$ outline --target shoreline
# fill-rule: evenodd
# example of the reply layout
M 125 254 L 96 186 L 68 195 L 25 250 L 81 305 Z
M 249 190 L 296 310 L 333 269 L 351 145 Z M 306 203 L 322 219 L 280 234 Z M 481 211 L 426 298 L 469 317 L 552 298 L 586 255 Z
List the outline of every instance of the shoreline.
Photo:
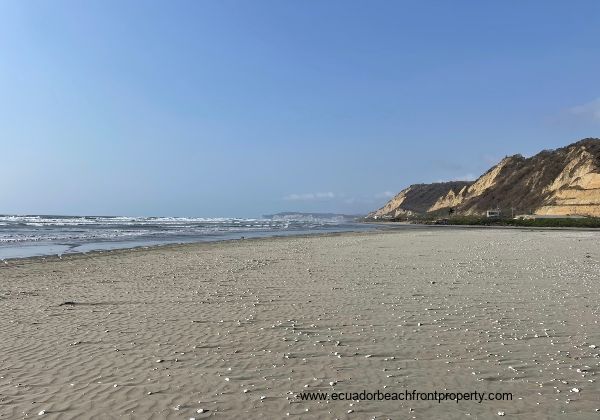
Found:
M 7 266 L 22 262 L 51 261 L 70 260 L 76 258 L 82 258 L 131 252 L 140 252 L 164 249 L 208 246 L 232 243 L 270 240 L 280 240 L 288 238 L 301 238 L 364 234 L 380 234 L 404 231 L 436 229 L 443 230 L 506 230 L 529 231 L 565 231 L 600 232 L 598 228 L 574 227 L 538 227 L 504 226 L 464 225 L 437 225 L 396 222 L 358 222 L 364 224 L 375 225 L 385 229 L 363 230 L 352 230 L 328 232 L 304 233 L 280 235 L 261 236 L 244 238 L 233 238 L 191 242 L 167 243 L 148 245 L 140 245 L 129 247 L 94 250 L 61 254 L 35 255 L 31 256 L 0 259 L 0 269 Z
M 278 235 L 246 238 L 242 239 L 222 239 L 210 241 L 204 241 L 180 243 L 168 243 L 152 245 L 141 245 L 132 247 L 98 250 L 94 250 L 83 252 L 74 252 L 60 255 L 56 254 L 50 255 L 39 255 L 15 258 L 0 259 L 0 262 L 4 262 L 6 266 L 14 265 L 19 262 L 40 262 L 65 261 L 97 257 L 98 256 L 106 256 L 167 250 L 185 250 L 189 248 L 200 248 L 226 245 L 231 244 L 256 242 L 274 240 L 284 240 L 290 238 L 301 238 L 322 237 L 360 234 L 383 233 L 383 230 L 374 230 L 370 231 L 356 231 L 328 232 L 292 235 Z
M 340 227 L 334 226 L 333 228 L 308 230 L 304 229 L 288 231 L 282 230 L 251 232 L 232 232 L 217 236 L 200 236 L 194 239 L 179 241 L 165 238 L 156 240 L 108 241 L 87 242 L 79 243 L 67 243 L 63 241 L 45 242 L 24 242 L 17 245 L 3 245 L 0 249 L 16 250 L 33 247 L 67 247 L 66 251 L 60 252 L 36 253 L 31 255 L 0 257 L 0 262 L 5 261 L 38 258 L 65 257 L 71 255 L 98 253 L 132 249 L 141 249 L 175 245 L 200 244 L 265 238 L 319 235 L 334 233 L 359 232 L 376 229 L 366 224 L 358 223 L 352 224 L 361 228 L 352 228 L 347 225 Z M 85 250 L 72 250 L 82 246 L 92 248 Z M 114 246 L 103 247 L 107 243 Z

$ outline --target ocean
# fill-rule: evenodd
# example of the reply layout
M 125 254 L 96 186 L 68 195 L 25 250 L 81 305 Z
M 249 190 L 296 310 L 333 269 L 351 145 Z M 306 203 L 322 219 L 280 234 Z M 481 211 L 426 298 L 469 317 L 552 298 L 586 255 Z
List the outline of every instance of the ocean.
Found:
M 37 256 L 60 255 L 93 251 L 152 246 L 165 244 L 188 243 L 271 236 L 367 230 L 374 228 L 369 225 L 357 223 L 351 218 L 340 216 L 321 217 L 288 214 L 281 216 L 254 219 L 236 218 L 139 217 L 73 216 L 33 215 L 0 215 L 0 259 L 19 258 Z

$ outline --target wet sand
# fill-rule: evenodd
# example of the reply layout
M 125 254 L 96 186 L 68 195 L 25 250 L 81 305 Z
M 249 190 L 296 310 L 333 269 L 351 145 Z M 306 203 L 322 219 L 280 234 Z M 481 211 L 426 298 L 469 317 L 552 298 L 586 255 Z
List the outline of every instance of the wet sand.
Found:
M 248 240 L 91 254 L 87 256 L 12 261 L 0 267 L 0 418 L 84 419 L 89 418 L 175 419 L 205 418 L 272 419 L 468 418 L 575 419 L 600 418 L 600 385 L 597 380 L 600 367 L 600 233 L 583 231 L 533 231 L 510 229 L 438 229 Z M 413 389 L 422 392 L 512 392 L 513 401 L 453 402 L 421 401 L 300 401 L 298 394 L 305 391 L 342 392 L 402 392 Z

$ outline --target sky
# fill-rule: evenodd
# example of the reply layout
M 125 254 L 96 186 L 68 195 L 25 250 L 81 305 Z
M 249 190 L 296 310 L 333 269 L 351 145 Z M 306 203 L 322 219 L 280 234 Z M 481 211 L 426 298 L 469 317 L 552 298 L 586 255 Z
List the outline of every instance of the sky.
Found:
M 528 157 L 544 149 L 557 148 L 586 137 L 600 137 L 600 3 L 596 1 L 351 1 L 226 0 L 178 1 L 39 1 L 3 0 L 0 9 L 0 214 L 33 214 L 228 217 L 253 217 L 280 211 L 363 213 L 373 210 L 409 184 L 475 178 L 505 156 L 520 153 Z

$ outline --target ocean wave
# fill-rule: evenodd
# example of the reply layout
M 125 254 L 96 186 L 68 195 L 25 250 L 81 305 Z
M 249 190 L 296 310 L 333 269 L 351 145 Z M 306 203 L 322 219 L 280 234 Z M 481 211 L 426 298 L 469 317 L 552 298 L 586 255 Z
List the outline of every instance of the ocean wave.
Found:
M 134 238 L 172 238 L 177 237 L 190 238 L 232 233 L 257 232 L 271 232 L 295 230 L 314 230 L 330 224 L 328 223 L 317 223 L 313 220 L 309 221 L 278 220 L 266 219 L 210 218 L 156 217 L 107 217 L 85 216 L 80 217 L 58 216 L 0 216 L 0 244 L 12 244 L 28 242 L 55 242 L 59 241 L 83 243 L 92 241 L 127 240 Z
M 249 223 L 264 222 L 264 219 L 222 218 L 205 218 L 183 217 L 139 217 L 109 216 L 52 216 L 4 215 L 0 217 L 0 223 L 9 225 L 14 224 L 23 224 L 33 226 L 38 226 L 53 225 L 58 226 L 81 225 L 103 225 L 126 224 L 138 225 L 151 224 L 175 224 L 206 223 L 210 224 L 231 223 Z
M 254 219 L 250 218 L 213 218 L 179 217 L 71 216 L 35 215 L 0 215 L 0 245 L 5 246 L 19 246 L 18 244 L 38 242 L 80 244 L 94 242 L 144 240 L 174 240 L 180 238 L 184 240 L 192 240 L 215 236 L 233 234 L 281 232 L 317 230 L 335 225 L 331 220 L 317 220 L 313 218 L 302 220 L 295 220 L 289 217 L 279 219 L 269 218 Z

